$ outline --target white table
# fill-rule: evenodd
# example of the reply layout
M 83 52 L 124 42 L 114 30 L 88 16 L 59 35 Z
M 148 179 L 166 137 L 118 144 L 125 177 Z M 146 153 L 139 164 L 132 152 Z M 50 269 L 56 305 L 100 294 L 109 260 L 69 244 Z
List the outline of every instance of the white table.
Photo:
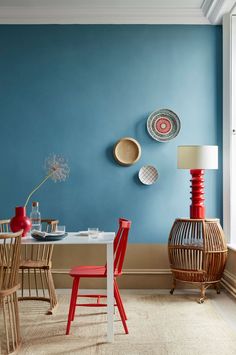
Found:
M 107 315 L 108 319 L 107 328 L 107 336 L 108 342 L 113 342 L 114 338 L 114 285 L 113 280 L 114 274 L 113 267 L 113 244 L 115 236 L 115 233 L 111 232 L 105 232 L 98 238 L 94 239 L 84 236 L 78 236 L 78 232 L 67 233 L 69 234 L 64 239 L 57 241 L 38 241 L 33 238 L 29 235 L 22 238 L 22 245 L 44 244 L 59 245 L 77 245 L 81 244 L 92 245 L 106 245 L 107 269 Z

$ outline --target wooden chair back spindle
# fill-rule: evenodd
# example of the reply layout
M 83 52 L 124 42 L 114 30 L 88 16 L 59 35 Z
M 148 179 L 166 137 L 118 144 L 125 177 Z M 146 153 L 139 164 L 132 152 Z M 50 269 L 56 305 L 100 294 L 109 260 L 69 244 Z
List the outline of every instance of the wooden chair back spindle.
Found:
M 18 307 L 17 290 L 20 287 L 18 279 L 20 259 L 20 254 L 21 238 L 23 231 L 15 233 L 8 233 L 0 235 L 0 303 L 2 307 L 4 327 L 0 325 L 0 345 L 1 353 L 9 354 L 17 350 L 21 343 L 19 319 Z M 8 221 L 0 224 L 2 229 Z
M 0 220 L 0 233 L 10 233 L 10 219 L 6 219 L 4 220 Z

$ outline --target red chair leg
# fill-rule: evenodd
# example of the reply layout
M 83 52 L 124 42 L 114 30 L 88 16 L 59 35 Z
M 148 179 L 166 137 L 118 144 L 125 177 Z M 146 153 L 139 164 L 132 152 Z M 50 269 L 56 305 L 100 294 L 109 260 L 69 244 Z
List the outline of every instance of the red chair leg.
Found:
M 128 320 L 125 310 L 123 304 L 120 294 L 117 282 L 115 281 L 117 280 L 114 280 L 114 284 L 117 290 L 117 294 L 119 298 L 122 309 L 125 317 L 125 320 Z
M 116 286 L 114 282 L 114 294 L 116 302 L 119 312 L 122 322 L 125 332 L 126 334 L 130 333 L 128 331 L 128 329 L 125 318 L 125 313 L 123 311 L 120 299 L 118 295 L 117 288 L 117 284 Z
M 68 317 L 67 327 L 66 331 L 66 335 L 69 335 L 71 323 L 72 319 L 73 321 L 73 316 L 75 311 L 77 296 L 79 282 L 79 278 L 76 278 L 75 276 L 73 283 L 72 291 L 71 296 L 69 312 Z
M 78 281 L 77 288 L 76 292 L 75 305 L 73 309 L 72 317 L 72 321 L 74 321 L 75 313 L 76 309 L 76 305 L 78 294 L 79 284 L 80 278 L 77 278 Z

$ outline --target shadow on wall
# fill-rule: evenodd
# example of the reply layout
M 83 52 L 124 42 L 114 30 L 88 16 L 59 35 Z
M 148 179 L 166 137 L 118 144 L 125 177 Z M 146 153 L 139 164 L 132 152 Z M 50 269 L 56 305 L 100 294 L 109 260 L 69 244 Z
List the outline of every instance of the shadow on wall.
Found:
M 133 180 L 136 185 L 146 187 L 149 185 L 145 185 L 140 182 L 138 175 L 138 170 L 133 176 Z
M 113 154 L 114 144 L 108 144 L 110 145 L 106 148 L 105 153 L 108 160 L 112 165 L 117 166 L 117 163 L 114 158 Z
M 137 139 L 140 143 L 147 143 L 149 144 L 153 142 L 153 140 L 148 133 L 147 128 L 147 120 L 148 114 L 144 115 L 139 119 L 135 125 L 135 131 Z

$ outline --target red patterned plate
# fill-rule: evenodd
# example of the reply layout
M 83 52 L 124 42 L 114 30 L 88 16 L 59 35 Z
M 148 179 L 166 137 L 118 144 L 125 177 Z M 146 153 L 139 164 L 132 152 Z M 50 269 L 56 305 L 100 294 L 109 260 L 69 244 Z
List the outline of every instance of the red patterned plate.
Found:
M 155 111 L 148 117 L 147 124 L 147 128 L 148 132 L 152 138 L 160 142 L 166 142 L 174 138 L 178 135 L 181 126 L 180 121 L 178 117 L 173 111 L 166 109 L 162 109 Z

